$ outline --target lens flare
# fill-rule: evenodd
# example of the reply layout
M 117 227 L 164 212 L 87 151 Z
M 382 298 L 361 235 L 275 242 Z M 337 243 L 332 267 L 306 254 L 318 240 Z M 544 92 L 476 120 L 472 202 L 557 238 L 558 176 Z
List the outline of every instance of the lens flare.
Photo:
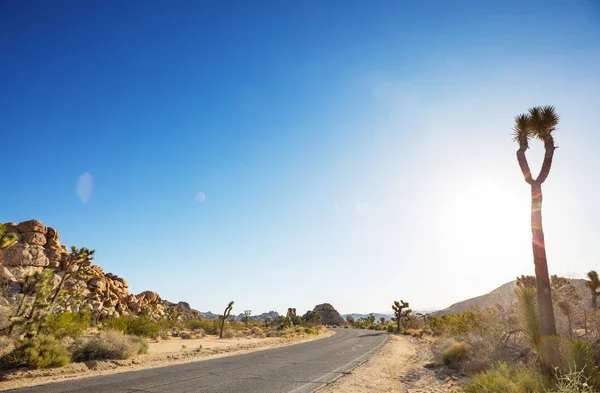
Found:
M 198 192 L 195 198 L 198 203 L 203 203 L 205 200 L 205 196 L 203 192 Z
M 82 203 L 86 204 L 89 200 L 91 196 L 93 188 L 93 177 L 88 171 L 79 177 L 77 184 L 76 191 Z

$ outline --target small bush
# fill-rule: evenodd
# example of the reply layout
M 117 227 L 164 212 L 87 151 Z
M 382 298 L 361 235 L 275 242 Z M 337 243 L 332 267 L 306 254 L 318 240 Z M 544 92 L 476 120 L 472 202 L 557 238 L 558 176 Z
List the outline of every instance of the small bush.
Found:
M 78 338 L 90 327 L 91 315 L 89 312 L 80 312 L 76 313 L 70 312 L 63 312 L 56 315 L 51 315 L 47 317 L 42 326 L 41 333 L 46 334 L 50 334 L 59 339 L 67 337 Z
M 466 358 L 472 347 L 467 343 L 462 342 L 458 342 L 453 344 L 444 350 L 442 354 L 442 362 L 446 365 L 452 365 L 458 363 Z
M 161 334 L 166 328 L 159 323 L 151 321 L 148 317 L 120 316 L 122 317 L 107 320 L 104 324 L 104 328 L 106 329 L 119 331 L 128 335 L 134 335 L 146 337 L 155 338 Z
M 234 338 L 235 336 L 235 334 L 233 330 L 229 329 L 230 330 L 225 330 L 223 333 L 223 338 L 228 339 Z
M 189 340 L 194 338 L 191 334 L 184 332 L 183 332 L 179 334 L 179 337 L 183 340 Z
M 465 393 L 537 393 L 544 392 L 549 383 L 539 371 L 527 368 L 512 369 L 504 363 L 499 363 L 488 370 L 475 375 L 469 383 L 464 387 Z
M 23 341 L 19 344 L 10 352 L 0 358 L 0 368 L 5 369 L 23 367 L 27 367 L 31 369 L 38 369 L 64 366 L 70 362 L 70 358 L 67 349 L 54 337 L 44 335 L 40 335 L 32 339 Z
M 187 329 L 191 330 L 200 329 L 204 328 L 204 324 L 202 320 L 196 319 L 190 319 L 184 323 L 184 327 Z
M 395 327 L 391 325 L 387 327 L 387 332 L 390 333 L 394 333 L 395 331 Z
M 548 393 L 594 393 L 598 392 L 593 387 L 591 383 L 589 383 L 588 379 L 582 371 L 567 374 L 560 376 L 558 381 L 556 385 L 553 389 L 549 390 Z
M 253 326 L 251 330 L 252 335 L 259 337 L 264 337 L 264 334 L 262 329 L 256 326 Z
M 146 341 L 141 336 L 128 336 L 118 331 L 110 330 L 102 332 L 95 336 L 89 339 L 80 341 L 75 344 L 75 349 L 73 353 L 73 360 L 79 362 L 92 360 L 115 359 L 126 359 L 139 354 L 147 353 L 148 345 Z
M 0 336 L 0 357 L 10 352 L 14 349 L 15 340 L 10 337 L 6 336 Z

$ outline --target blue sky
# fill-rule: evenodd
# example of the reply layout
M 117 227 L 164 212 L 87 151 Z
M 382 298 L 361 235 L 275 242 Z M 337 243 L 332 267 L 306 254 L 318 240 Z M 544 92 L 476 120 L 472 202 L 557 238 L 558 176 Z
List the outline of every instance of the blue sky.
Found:
M 62 243 L 97 249 L 96 264 L 129 280 L 132 293 L 152 289 L 171 301 L 185 300 L 201 310 L 219 311 L 232 298 L 238 312 L 312 308 L 316 304 L 328 301 L 342 312 L 387 311 L 395 299 L 409 300 L 414 307 L 442 306 L 489 291 L 520 274 L 533 273 L 529 226 L 529 191 L 520 174 L 510 133 L 514 116 L 535 105 L 554 104 L 562 117 L 558 132 L 555 164 L 545 186 L 544 219 L 551 273 L 581 276 L 591 269 L 599 269 L 600 159 L 597 152 L 600 117 L 600 8 L 594 1 L 359 2 L 178 2 L 4 1 L 0 6 L 0 122 L 4 178 L 0 202 L 0 222 L 38 219 L 60 231 Z M 532 167 L 539 167 L 541 147 L 535 144 L 531 152 Z M 88 196 L 76 192 L 80 177 L 93 180 L 82 185 Z

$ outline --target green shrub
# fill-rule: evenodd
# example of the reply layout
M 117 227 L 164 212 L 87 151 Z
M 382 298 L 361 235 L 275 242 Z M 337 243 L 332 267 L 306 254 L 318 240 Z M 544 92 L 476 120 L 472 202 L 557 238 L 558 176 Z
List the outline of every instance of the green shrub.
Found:
M 523 367 L 512 369 L 504 363 L 499 363 L 488 370 L 475 375 L 465 386 L 463 390 L 467 393 L 540 393 L 546 391 L 549 383 L 539 371 Z
M 44 335 L 40 335 L 30 340 L 25 340 L 20 343 L 10 352 L 0 358 L 0 368 L 5 369 L 23 367 L 27 367 L 31 369 L 37 369 L 64 366 L 70 362 L 70 358 L 67 349 L 54 337 Z
M 462 342 L 458 342 L 451 345 L 443 351 L 442 356 L 442 362 L 446 365 L 452 365 L 458 363 L 466 358 L 472 347 L 468 343 Z
M 387 332 L 390 333 L 394 333 L 396 328 L 392 325 L 389 325 L 387 328 Z
M 196 319 L 190 319 L 185 322 L 184 325 L 185 328 L 191 330 L 198 329 L 202 329 L 204 328 L 204 324 L 202 320 Z
M 91 319 L 91 313 L 82 311 L 77 313 L 69 312 L 65 312 L 55 315 L 51 315 L 46 318 L 43 324 L 40 332 L 44 334 L 50 334 L 59 339 L 67 337 L 78 338 L 89 328 Z
M 121 332 L 113 330 L 109 330 L 100 333 L 93 337 L 86 340 L 81 340 L 76 343 L 73 353 L 73 360 L 79 362 L 83 361 L 109 359 L 126 359 L 139 354 L 147 353 L 148 345 L 146 341 L 141 336 L 131 336 L 125 335 Z
M 577 375 L 577 372 L 581 374 L 580 378 L 584 378 L 587 384 L 596 388 L 600 388 L 600 378 L 598 375 L 598 368 L 596 364 L 593 345 L 587 342 L 578 339 L 574 339 L 567 342 L 567 347 L 570 364 L 569 363 L 572 375 Z
M 160 323 L 151 321 L 148 317 L 144 316 L 139 317 L 129 316 L 121 316 L 121 317 L 110 319 L 104 322 L 104 328 L 106 329 L 119 331 L 128 335 L 134 335 L 153 338 L 157 337 L 167 328 Z

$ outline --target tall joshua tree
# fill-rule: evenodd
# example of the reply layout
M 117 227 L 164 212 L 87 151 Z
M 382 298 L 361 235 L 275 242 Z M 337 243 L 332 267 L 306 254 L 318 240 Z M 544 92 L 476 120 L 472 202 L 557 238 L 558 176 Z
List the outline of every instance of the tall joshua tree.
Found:
M 587 273 L 588 280 L 586 280 L 586 286 L 590 289 L 592 297 L 592 306 L 595 311 L 598 307 L 597 302 L 597 298 L 600 294 L 598 290 L 600 287 L 600 279 L 596 271 L 593 270 Z
M 553 106 L 532 107 L 527 113 L 519 115 L 515 118 L 514 139 L 520 145 L 516 153 L 518 162 L 526 183 L 531 186 L 531 216 L 532 244 L 535 270 L 540 328 L 542 338 L 541 349 L 545 365 L 548 369 L 560 366 L 560 361 L 556 336 L 556 327 L 552 303 L 550 283 L 542 222 L 542 185 L 549 175 L 556 146 L 555 146 L 553 134 L 559 121 L 559 117 Z M 529 147 L 529 141 L 535 138 L 543 142 L 545 150 L 543 162 L 539 175 L 534 179 L 531 173 L 525 153 Z
M 235 301 L 231 301 L 227 306 L 222 317 L 220 331 L 219 337 L 221 340 L 223 336 L 224 326 L 226 320 L 230 315 L 234 302 Z

